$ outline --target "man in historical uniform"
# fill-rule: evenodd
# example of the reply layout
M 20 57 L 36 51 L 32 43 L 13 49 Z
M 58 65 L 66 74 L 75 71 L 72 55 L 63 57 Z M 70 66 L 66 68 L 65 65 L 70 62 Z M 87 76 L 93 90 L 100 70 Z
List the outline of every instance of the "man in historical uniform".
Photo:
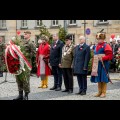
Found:
M 21 74 L 16 76 L 16 80 L 18 85 L 19 95 L 16 99 L 13 100 L 28 100 L 28 95 L 30 92 L 30 81 L 29 83 L 30 79 L 30 71 L 25 65 L 25 69 L 24 72 L 23 70 Z M 20 45 L 21 51 L 31 65 L 32 65 L 32 57 L 35 56 L 36 56 L 36 49 L 32 42 L 31 40 L 30 42 L 31 32 L 29 31 L 25 31 L 24 34 L 24 39 L 21 43 Z M 25 96 L 23 98 L 23 91 L 25 92 Z
M 72 42 L 72 35 L 70 34 L 68 34 L 65 39 L 65 44 L 62 50 L 62 55 L 61 64 L 58 66 L 62 68 L 63 76 L 64 80 L 65 90 L 61 91 L 64 92 L 73 93 L 73 68 L 72 70 L 73 64 L 73 58 L 74 50 L 74 46 Z
M 4 38 L 0 37 L 0 77 L 3 77 L 4 66 L 4 62 L 5 48 L 5 44 L 3 43 L 3 39 Z
M 107 74 L 108 74 L 109 70 L 109 61 L 112 60 L 113 55 L 111 46 L 108 44 L 104 42 L 104 41 L 106 37 L 105 33 L 99 33 L 96 35 L 97 41 L 98 39 L 98 44 L 96 46 L 94 50 L 94 55 L 92 69 L 91 78 L 91 82 L 98 83 L 98 93 L 94 96 L 96 97 L 100 97 L 102 98 L 106 96 L 107 83 L 111 81 L 110 80 Z

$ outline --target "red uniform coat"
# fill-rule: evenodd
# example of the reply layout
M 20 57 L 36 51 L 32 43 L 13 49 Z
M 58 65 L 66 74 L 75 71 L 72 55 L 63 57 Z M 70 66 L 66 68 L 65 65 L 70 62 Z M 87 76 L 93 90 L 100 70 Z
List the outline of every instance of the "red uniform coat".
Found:
M 51 75 L 51 70 L 49 66 L 48 65 L 49 58 L 50 52 L 50 47 L 48 43 L 44 43 L 46 44 L 41 44 L 38 49 L 37 52 L 36 60 L 38 65 L 37 70 L 37 75 L 39 78 L 40 74 L 40 64 L 39 55 L 44 55 L 44 58 L 42 58 L 46 61 L 45 64 L 46 62 L 45 67 L 45 75 Z

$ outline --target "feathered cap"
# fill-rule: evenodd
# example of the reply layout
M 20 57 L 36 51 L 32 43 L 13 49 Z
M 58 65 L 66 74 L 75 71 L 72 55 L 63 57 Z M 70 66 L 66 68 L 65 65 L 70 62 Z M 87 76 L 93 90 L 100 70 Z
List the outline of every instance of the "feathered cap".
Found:
M 101 30 L 101 31 L 97 33 L 96 38 L 97 39 L 106 39 L 106 35 L 103 31 L 104 29 Z

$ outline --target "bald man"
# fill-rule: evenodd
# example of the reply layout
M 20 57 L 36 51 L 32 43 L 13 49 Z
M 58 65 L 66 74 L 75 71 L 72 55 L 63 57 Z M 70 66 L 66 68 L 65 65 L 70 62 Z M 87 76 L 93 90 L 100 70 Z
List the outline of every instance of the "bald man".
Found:
M 75 94 L 80 95 L 86 95 L 87 87 L 87 80 L 88 66 L 90 59 L 90 45 L 89 47 L 86 43 L 85 44 L 86 40 L 84 36 L 80 36 L 79 39 L 79 43 L 76 47 L 74 53 L 74 66 L 73 64 L 74 74 L 78 75 L 77 76 L 77 77 L 79 88 L 79 92 Z

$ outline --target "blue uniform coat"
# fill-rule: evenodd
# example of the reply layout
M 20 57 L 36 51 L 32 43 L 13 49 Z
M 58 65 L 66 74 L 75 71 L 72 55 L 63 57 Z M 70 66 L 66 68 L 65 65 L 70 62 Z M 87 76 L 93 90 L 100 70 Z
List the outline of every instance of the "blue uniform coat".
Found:
M 87 74 L 88 71 L 83 69 L 88 69 L 88 65 L 90 60 L 90 47 L 85 43 L 84 42 L 83 46 L 77 45 L 74 52 L 74 63 L 73 68 L 74 74 Z

